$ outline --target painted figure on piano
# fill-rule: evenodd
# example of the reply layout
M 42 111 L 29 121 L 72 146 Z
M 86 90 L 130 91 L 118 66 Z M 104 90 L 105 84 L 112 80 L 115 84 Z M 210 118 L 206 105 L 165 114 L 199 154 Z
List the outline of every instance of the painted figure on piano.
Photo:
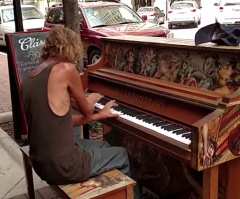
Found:
M 239 57 L 235 57 L 232 55 L 222 58 L 216 53 L 208 52 L 203 53 L 201 52 L 194 52 L 160 49 L 148 47 L 134 47 L 123 46 L 125 47 L 107 45 L 106 48 L 105 63 L 107 67 L 127 72 L 141 75 L 172 82 L 214 91 L 229 94 L 233 93 L 240 85 L 240 68 Z

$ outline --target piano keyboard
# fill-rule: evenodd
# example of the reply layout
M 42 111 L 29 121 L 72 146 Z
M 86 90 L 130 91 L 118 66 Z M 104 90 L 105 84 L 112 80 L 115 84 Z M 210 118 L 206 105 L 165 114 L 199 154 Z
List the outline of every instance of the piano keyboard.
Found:
M 173 139 L 188 145 L 191 143 L 191 132 L 183 128 L 161 120 L 137 111 L 120 105 L 118 105 L 118 106 L 111 109 L 111 113 L 116 114 L 114 113 L 119 114 L 119 117 L 127 120 L 134 123 L 154 131 L 165 136 Z M 109 100 L 103 99 L 101 99 L 97 104 L 96 102 L 95 107 L 102 109 Z

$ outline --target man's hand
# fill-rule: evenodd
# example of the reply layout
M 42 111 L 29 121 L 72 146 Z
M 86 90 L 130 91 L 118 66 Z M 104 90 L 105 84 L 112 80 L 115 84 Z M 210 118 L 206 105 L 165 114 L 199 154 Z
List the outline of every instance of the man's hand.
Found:
M 94 106 L 94 104 L 98 102 L 98 101 L 104 97 L 104 96 L 97 93 L 92 93 L 90 94 L 89 94 L 87 98 L 88 102 Z
M 120 115 L 116 114 L 112 114 L 110 111 L 111 108 L 115 106 L 117 106 L 117 103 L 116 105 L 115 100 L 111 100 L 113 101 L 108 102 L 104 107 L 98 114 L 99 118 L 99 120 L 110 118 L 116 118 Z

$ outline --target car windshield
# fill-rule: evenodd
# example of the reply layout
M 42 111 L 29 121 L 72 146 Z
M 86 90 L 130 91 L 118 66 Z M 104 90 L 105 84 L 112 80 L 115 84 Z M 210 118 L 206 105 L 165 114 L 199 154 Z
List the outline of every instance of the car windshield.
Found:
M 172 5 L 171 8 L 172 9 L 189 9 L 193 8 L 193 4 L 191 3 L 176 3 Z
M 153 8 L 151 7 L 143 7 L 139 8 L 137 12 L 153 12 Z
M 34 7 L 22 7 L 22 18 L 23 20 L 34 19 L 44 19 L 44 16 Z M 14 20 L 14 13 L 13 8 L 8 8 L 10 9 L 4 9 L 2 10 L 2 14 L 3 22 L 15 21 Z
M 225 6 L 238 5 L 240 5 L 240 0 L 225 0 L 224 3 Z
M 128 7 L 124 5 L 116 5 L 112 6 L 105 6 L 89 8 L 85 8 L 84 10 L 86 14 L 88 22 L 92 28 L 97 27 L 109 26 L 121 24 L 134 23 L 141 23 L 145 22 L 143 20 L 138 14 Z

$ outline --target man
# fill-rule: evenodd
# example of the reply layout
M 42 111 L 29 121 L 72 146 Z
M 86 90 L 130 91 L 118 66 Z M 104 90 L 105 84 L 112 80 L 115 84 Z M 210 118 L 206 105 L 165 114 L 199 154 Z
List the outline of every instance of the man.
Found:
M 69 29 L 61 26 L 52 29 L 49 34 L 42 49 L 42 57 L 44 61 L 39 67 L 30 73 L 28 78 L 23 82 L 22 87 L 24 108 L 28 126 L 30 147 L 30 156 L 36 173 L 44 180 L 50 184 L 69 184 L 84 181 L 91 177 L 113 169 L 118 169 L 127 175 L 131 174 L 127 151 L 123 148 L 119 147 L 111 147 L 108 143 L 99 141 L 83 140 L 79 141 L 79 146 L 75 145 L 74 138 L 73 126 L 82 125 L 95 121 L 108 118 L 115 118 L 119 116 L 115 114 L 111 114 L 110 109 L 118 104 L 111 100 L 99 113 L 93 115 L 94 104 L 104 97 L 97 93 L 90 94 L 86 99 L 79 74 L 76 69 L 75 65 L 82 61 L 82 55 L 83 47 L 79 35 Z M 71 97 L 74 98 L 79 108 L 81 115 L 71 115 Z

